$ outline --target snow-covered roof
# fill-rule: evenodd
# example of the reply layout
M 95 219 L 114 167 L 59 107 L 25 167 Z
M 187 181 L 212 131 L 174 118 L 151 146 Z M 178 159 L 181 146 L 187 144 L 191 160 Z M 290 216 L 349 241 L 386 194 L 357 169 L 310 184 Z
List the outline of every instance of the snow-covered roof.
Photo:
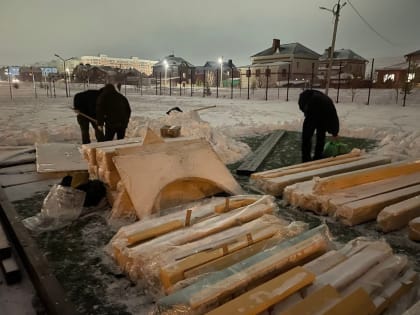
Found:
M 396 64 L 393 65 L 380 68 L 375 69 L 377 70 L 407 70 L 408 68 L 408 64 L 407 62 L 404 62 Z
M 280 55 L 293 55 L 294 57 L 309 58 L 318 59 L 320 55 L 314 51 L 299 43 L 291 43 L 287 44 L 283 44 L 278 48 L 270 47 L 256 54 L 251 56 L 252 57 L 256 57 Z
M 210 68 L 214 70 L 220 68 L 220 63 L 215 61 L 206 61 L 206 62 L 203 67 L 206 68 Z M 223 68 L 230 68 L 230 66 L 227 60 L 223 60 Z M 233 68 L 237 68 L 236 67 L 232 62 Z
M 190 68 L 194 68 L 195 66 L 184 59 L 180 57 L 176 57 L 172 54 L 167 56 L 155 64 L 153 67 L 161 67 L 164 65 L 165 59 L 166 61 L 170 67 L 176 66 L 185 65 Z
M 260 67 L 283 66 L 287 66 L 291 63 L 290 62 L 280 61 L 275 61 L 277 62 L 272 62 L 262 63 L 264 62 L 259 63 L 255 63 L 251 65 L 253 68 L 257 67 L 261 66 Z
M 406 54 L 405 57 L 412 56 L 420 56 L 420 50 L 416 50 L 416 51 Z
M 357 54 L 353 51 L 350 49 L 342 49 L 334 51 L 333 58 L 335 60 L 355 60 L 359 61 L 368 62 L 369 61 Z M 324 61 L 328 59 L 328 53 L 326 50 L 321 57 L 319 59 L 320 61 Z

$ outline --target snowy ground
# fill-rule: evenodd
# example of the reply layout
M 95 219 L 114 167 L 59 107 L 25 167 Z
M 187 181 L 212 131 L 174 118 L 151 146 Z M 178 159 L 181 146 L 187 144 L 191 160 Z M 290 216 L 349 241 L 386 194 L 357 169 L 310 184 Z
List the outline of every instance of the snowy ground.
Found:
M 242 158 L 250 150 L 247 145 L 234 139 L 242 136 L 263 134 L 276 129 L 300 131 L 303 117 L 297 106 L 297 98 L 302 89 L 290 89 L 289 94 L 289 101 L 285 102 L 287 90 L 269 90 L 269 100 L 265 102 L 265 90 L 257 90 L 248 101 L 246 91 L 242 90 L 241 95 L 235 90 L 234 99 L 230 99 L 230 89 L 224 89 L 218 93 L 223 96 L 216 99 L 214 90 L 211 97 L 202 97 L 202 90 L 197 90 L 193 98 L 186 89 L 186 96 L 154 96 L 154 88 L 147 91 L 149 95 L 142 95 L 137 91 L 128 89 L 127 93 L 133 112 L 128 131 L 129 137 L 142 135 L 145 125 L 157 130 L 163 124 L 182 125 L 182 135 L 192 135 L 205 137 L 212 143 L 215 149 L 226 163 L 232 163 Z M 420 157 L 420 133 L 417 128 L 420 117 L 420 88 L 407 96 L 406 106 L 402 107 L 403 95 L 399 94 L 397 105 L 395 90 L 372 90 L 370 105 L 366 105 L 368 90 L 357 91 L 354 102 L 351 101 L 352 93 L 348 90 L 340 90 L 340 101 L 337 106 L 342 128 L 340 133 L 342 136 L 374 139 L 381 141 L 377 151 L 395 159 L 416 158 Z M 72 98 L 66 98 L 63 87 L 56 87 L 57 98 L 47 97 L 45 91 L 38 88 L 36 98 L 31 84 L 21 84 L 19 89 L 12 89 L 13 100 L 10 96 L 9 86 L 4 82 L 0 82 L 0 146 L 17 145 L 31 145 L 37 142 L 65 142 L 80 143 L 80 133 L 72 107 Z M 111 274 L 102 275 L 97 271 L 96 277 L 103 280 L 97 287 L 89 288 L 95 293 L 103 285 L 106 299 L 112 305 L 122 303 L 131 313 L 144 314 L 153 307 L 149 297 L 140 286 L 134 286 L 125 278 L 114 279 Z M 86 260 L 75 262 L 80 268 L 93 262 L 98 265 L 105 264 L 109 269 L 114 265 L 103 252 L 100 233 L 109 233 L 108 229 L 103 228 L 106 224 L 105 218 L 100 217 L 81 220 L 78 224 L 83 226 L 82 244 L 87 253 Z M 353 229 L 351 234 L 379 237 L 372 226 L 364 226 Z M 406 234 L 402 236 L 390 236 L 393 244 L 400 244 L 399 251 L 407 251 Z M 166 110 L 177 105 L 184 110 L 184 114 L 165 115 Z M 63 231 L 61 235 L 57 234 L 50 241 L 57 240 L 62 248 L 61 240 L 72 236 Z M 8 189 L 16 189 L 14 194 L 22 198 L 23 189 L 20 185 Z M 212 105 L 216 107 L 198 112 L 201 119 L 196 116 L 193 110 Z M 92 314 L 100 314 L 101 304 L 92 307 Z M 49 188 L 36 184 L 34 189 L 46 192 Z M 342 225 L 331 225 L 335 232 L 339 235 Z M 336 90 L 331 90 L 330 96 L 336 101 Z M 47 259 L 54 264 L 53 257 L 55 253 L 51 252 Z M 83 89 L 72 86 L 71 94 Z M 39 207 L 31 210 L 36 212 Z
M 247 100 L 247 91 L 243 89 L 240 96 L 238 90 L 234 90 L 234 98 L 230 99 L 230 89 L 220 89 L 219 93 L 222 97 L 216 98 L 214 90 L 211 97 L 202 97 L 202 90 L 196 89 L 192 98 L 188 88 L 184 91 L 186 95 L 179 96 L 179 90 L 173 88 L 172 96 L 166 95 L 158 96 L 149 94 L 155 93 L 155 89 L 144 90 L 142 95 L 133 89 L 128 88 L 126 92 L 133 111 L 127 135 L 128 137 L 141 135 L 146 124 L 156 128 L 165 123 L 173 124 L 178 123 L 184 125 L 182 131 L 184 135 L 199 135 L 209 138 L 226 163 L 234 162 L 249 152 L 241 144 L 230 140 L 234 137 L 267 133 L 275 129 L 300 130 L 303 116 L 296 103 L 301 89 L 289 89 L 289 102 L 285 102 L 287 89 L 273 89 L 269 91 L 269 100 L 265 101 L 265 90 L 261 89 L 250 95 L 251 99 Z M 340 102 L 336 105 L 340 119 L 342 136 L 381 140 L 378 151 L 397 159 L 411 158 L 420 156 L 420 132 L 418 128 L 418 120 L 420 116 L 420 89 L 416 89 L 406 97 L 406 107 L 402 106 L 403 94 L 398 94 L 398 104 L 396 104 L 396 90 L 371 90 L 370 105 L 366 105 L 368 90 L 357 90 L 353 103 L 351 90 L 340 90 Z M 0 82 L 0 145 L 30 145 L 36 142 L 80 142 L 80 133 L 72 107 L 73 97 L 66 98 L 64 90 L 58 86 L 56 90 L 56 98 L 47 97 L 44 89 L 37 88 L 37 99 L 31 84 L 21 84 L 18 89 L 12 89 L 12 100 L 7 82 Z M 209 124 L 190 120 L 192 115 L 174 115 L 168 116 L 164 113 L 171 107 L 178 106 L 186 112 L 210 105 L 217 107 L 198 112 L 201 119 Z M 71 95 L 84 88 L 80 86 L 72 86 Z M 337 92 L 334 88 L 330 93 L 335 102 Z M 164 93 L 169 94 L 168 88 Z

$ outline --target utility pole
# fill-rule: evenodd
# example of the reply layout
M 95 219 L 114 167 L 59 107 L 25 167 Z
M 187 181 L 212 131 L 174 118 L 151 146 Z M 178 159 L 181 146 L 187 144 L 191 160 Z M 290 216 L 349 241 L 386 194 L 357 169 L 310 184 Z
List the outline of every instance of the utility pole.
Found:
M 335 18 L 334 23 L 334 27 L 332 41 L 331 46 L 329 50 L 329 58 L 327 72 L 326 85 L 325 90 L 325 94 L 328 95 L 328 93 L 330 82 L 332 66 L 333 62 L 333 58 L 335 47 L 336 36 L 339 18 L 340 12 L 341 9 L 345 6 L 346 2 L 344 2 L 341 6 L 340 1 L 342 0 L 338 0 L 337 4 L 335 4 L 332 10 L 324 7 L 320 7 L 320 9 L 326 10 L 332 12 Z

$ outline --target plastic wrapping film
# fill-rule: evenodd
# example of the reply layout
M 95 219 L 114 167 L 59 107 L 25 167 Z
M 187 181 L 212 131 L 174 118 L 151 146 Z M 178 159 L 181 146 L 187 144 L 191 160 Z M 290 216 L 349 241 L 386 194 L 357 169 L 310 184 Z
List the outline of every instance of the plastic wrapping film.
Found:
M 408 259 L 406 256 L 398 255 L 392 255 L 384 259 L 376 265 L 370 269 L 347 287 L 342 291 L 349 293 L 360 287 L 364 289 L 370 296 L 374 296 L 386 283 L 395 279 L 399 277 L 400 273 L 408 266 Z
M 392 249 L 385 241 L 376 241 L 378 242 L 373 242 L 341 263 L 319 276 L 316 281 L 318 285 L 330 284 L 338 290 L 342 290 L 377 264 L 383 260 L 386 259 L 392 255 Z M 313 290 L 318 286 L 315 284 Z
M 190 208 L 191 212 L 190 225 L 185 224 L 187 211 L 184 209 L 158 218 L 142 220 L 128 226 L 121 228 L 109 243 L 111 252 L 113 256 L 117 261 L 122 269 L 127 272 L 130 270 L 130 262 L 143 253 L 147 254 L 158 246 L 163 250 L 170 247 L 184 244 L 252 220 L 266 213 L 271 213 L 277 210 L 278 208 L 274 197 L 266 195 L 262 196 L 248 195 L 225 198 L 213 198 L 201 205 Z M 161 235 L 157 235 L 153 238 L 147 239 L 141 239 L 142 235 L 150 233 L 150 230 L 163 224 L 169 224 L 171 222 L 180 225 L 179 228 Z M 225 212 L 220 213 L 216 212 L 218 206 L 226 205 L 226 199 L 230 200 L 228 204 L 232 205 L 232 200 L 248 200 L 246 206 Z
M 314 179 L 293 184 L 288 186 L 284 188 L 283 198 L 287 203 L 300 208 L 314 212 L 318 214 L 324 214 L 320 200 L 322 196 L 318 195 L 315 197 L 312 193 L 312 189 L 316 181 L 316 177 Z
M 193 284 L 157 301 L 156 312 L 160 314 L 203 314 L 226 302 L 230 299 L 292 268 L 321 255 L 334 247 L 329 236 L 328 229 L 324 224 L 292 238 L 284 241 L 276 245 L 220 271 L 214 272 L 205 277 L 200 279 Z
M 126 249 L 125 257 L 126 255 L 131 262 L 125 270 L 128 271 L 130 278 L 134 279 L 141 277 L 140 268 L 143 263 L 142 258 L 147 257 L 158 248 L 162 251 L 168 250 L 174 246 L 182 245 L 231 228 L 253 220 L 265 214 L 272 213 L 277 207 L 270 198 L 263 198 L 265 202 L 258 201 L 250 205 L 211 217 L 207 220 L 201 221 L 189 227 L 165 234 L 143 244 Z
M 387 282 L 373 299 L 376 309 L 376 314 L 396 315 L 400 315 L 412 305 L 419 300 L 419 277 L 417 272 L 410 268 L 409 268 L 401 273 L 398 278 L 392 280 Z
M 132 270 L 136 275 L 140 273 L 150 288 L 154 288 L 156 292 L 151 292 L 158 296 L 165 294 L 164 288 L 170 288 L 177 279 L 182 279 L 183 272 L 177 268 L 181 264 L 185 264 L 188 259 L 194 267 L 194 258 L 198 257 L 195 254 L 204 254 L 211 255 L 218 254 L 223 255 L 223 250 L 227 253 L 234 251 L 235 247 L 246 247 L 247 244 L 251 244 L 252 240 L 247 241 L 247 237 L 258 240 L 259 233 L 261 238 L 274 236 L 277 231 L 281 230 L 284 226 L 284 221 L 272 215 L 265 215 L 247 223 L 205 237 L 198 240 L 177 246 L 166 247 L 164 244 L 162 250 L 159 246 L 138 258 L 139 263 L 135 266 L 132 266 Z
M 74 188 L 55 184 L 52 187 L 44 200 L 40 213 L 32 217 L 27 218 L 22 221 L 26 228 L 38 233 L 48 231 L 59 229 L 69 224 L 79 217 L 82 210 L 86 194 L 85 192 Z
M 111 240 L 108 245 L 111 254 L 113 252 L 112 247 L 116 250 L 122 249 L 129 245 L 138 244 L 147 240 L 145 237 L 152 238 L 147 231 L 149 231 L 163 224 L 167 224 L 170 222 L 181 222 L 184 228 L 187 215 L 187 210 L 191 210 L 190 225 L 197 223 L 213 215 L 216 215 L 215 211 L 220 207 L 226 204 L 226 200 L 238 201 L 241 200 L 246 200 L 249 204 L 259 200 L 265 197 L 260 195 L 237 195 L 239 196 L 227 197 L 217 197 L 207 198 L 203 200 L 190 202 L 182 205 L 170 208 L 160 212 L 160 214 L 154 214 L 146 218 L 129 225 L 122 227 Z M 121 181 L 117 184 L 117 191 L 126 191 Z
M 246 248 L 251 249 L 246 252 L 238 250 L 199 266 L 196 268 L 188 271 L 184 273 L 185 279 L 178 282 L 165 291 L 168 293 L 172 293 L 190 285 L 200 279 L 208 276 L 212 272 L 218 271 L 228 267 L 259 252 L 266 250 L 286 239 L 289 239 L 302 233 L 308 229 L 308 224 L 301 221 L 294 221 L 286 226 L 280 226 L 273 236 L 266 240 L 255 243 Z M 265 215 L 262 217 L 271 216 L 269 215 Z
M 417 302 L 414 304 L 410 306 L 410 308 L 405 311 L 402 315 L 416 315 L 420 314 L 420 297 L 419 295 Z
M 386 315 L 400 315 L 413 301 L 411 289 L 407 297 L 399 299 L 398 295 L 403 288 L 401 283 L 406 283 L 405 274 L 410 267 L 407 257 L 402 255 L 393 255 L 390 246 L 383 240 L 376 240 L 360 237 L 349 242 L 337 250 L 332 250 L 304 265 L 305 269 L 315 273 L 318 277 L 314 284 L 295 294 L 273 307 L 271 315 L 280 314 L 287 310 L 286 314 L 293 314 L 297 309 L 301 310 L 305 307 L 309 307 L 307 298 L 312 299 L 322 293 L 322 298 L 326 298 L 326 288 L 330 287 L 334 292 L 336 303 L 342 298 L 359 290 L 363 290 L 373 302 L 376 298 L 377 315 L 383 310 L 387 309 Z M 379 255 L 374 261 L 372 253 L 375 249 Z M 381 259 L 380 251 L 385 252 Z M 387 287 L 394 288 L 386 291 Z M 362 261 L 366 259 L 367 264 Z M 329 303 L 333 304 L 332 299 Z

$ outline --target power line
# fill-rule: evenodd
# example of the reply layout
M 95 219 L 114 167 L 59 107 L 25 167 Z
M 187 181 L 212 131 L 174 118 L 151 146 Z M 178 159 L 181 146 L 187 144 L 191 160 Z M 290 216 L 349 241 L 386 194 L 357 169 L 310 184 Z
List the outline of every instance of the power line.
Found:
M 360 13 L 355 7 L 349 0 L 347 0 L 347 1 L 352 8 L 355 12 L 366 25 L 375 33 L 382 39 L 388 43 L 389 44 L 393 46 L 397 46 L 398 45 L 394 43 L 389 40 L 382 35 L 372 26 L 369 23 Z

